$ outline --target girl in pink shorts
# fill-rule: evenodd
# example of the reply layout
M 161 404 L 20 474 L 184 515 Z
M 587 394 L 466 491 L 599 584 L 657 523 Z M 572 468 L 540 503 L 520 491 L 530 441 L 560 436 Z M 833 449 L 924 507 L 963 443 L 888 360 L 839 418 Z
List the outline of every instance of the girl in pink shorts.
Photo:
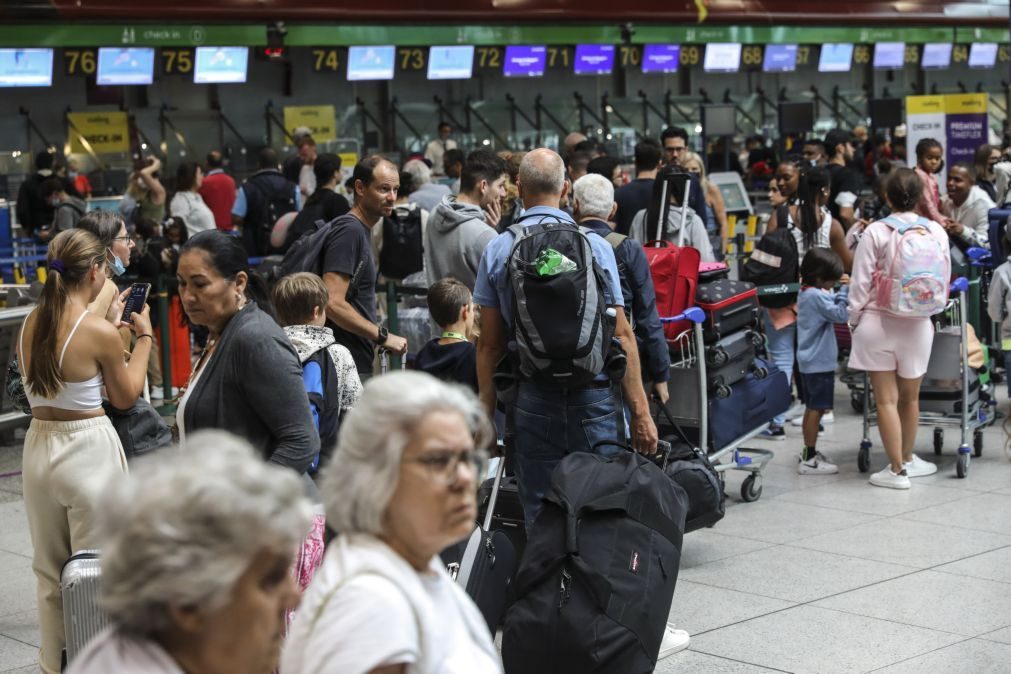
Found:
M 849 320 L 853 332 L 849 367 L 868 372 L 876 400 L 879 431 L 890 465 L 869 477 L 872 485 L 896 489 L 909 489 L 910 479 L 936 473 L 937 466 L 912 454 L 919 418 L 918 398 L 921 381 L 927 370 L 933 339 L 933 328 L 929 317 L 902 315 L 880 305 L 877 299 L 879 276 L 887 274 L 895 253 L 893 230 L 887 223 L 879 221 L 866 226 L 860 237 L 854 259 L 849 298 Z M 898 169 L 889 176 L 885 186 L 885 196 L 895 218 L 911 224 L 918 217 L 913 211 L 924 190 L 923 181 L 912 169 Z M 945 262 L 944 279 L 950 278 L 949 238 L 939 223 L 929 221 L 929 234 L 943 244 Z

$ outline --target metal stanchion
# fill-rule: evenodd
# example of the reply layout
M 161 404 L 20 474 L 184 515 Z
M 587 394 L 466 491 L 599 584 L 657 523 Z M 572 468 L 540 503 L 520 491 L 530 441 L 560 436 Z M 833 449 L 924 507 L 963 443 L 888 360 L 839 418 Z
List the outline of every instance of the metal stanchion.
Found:
M 160 340 L 164 403 L 162 407 L 163 413 L 168 407 L 174 413 L 174 404 L 167 402 L 172 399 L 171 334 L 169 322 L 168 293 L 166 287 L 164 276 L 159 274 L 156 281 L 157 301 L 157 308 L 159 319 Z

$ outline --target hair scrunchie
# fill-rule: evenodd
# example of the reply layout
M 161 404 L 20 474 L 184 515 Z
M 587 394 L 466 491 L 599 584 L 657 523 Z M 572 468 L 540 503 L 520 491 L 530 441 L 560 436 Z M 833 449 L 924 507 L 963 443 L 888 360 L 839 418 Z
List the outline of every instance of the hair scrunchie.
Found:
M 56 271 L 62 274 L 65 274 L 66 270 L 65 266 L 62 261 L 58 260 L 53 260 L 48 263 L 48 268 L 53 271 Z

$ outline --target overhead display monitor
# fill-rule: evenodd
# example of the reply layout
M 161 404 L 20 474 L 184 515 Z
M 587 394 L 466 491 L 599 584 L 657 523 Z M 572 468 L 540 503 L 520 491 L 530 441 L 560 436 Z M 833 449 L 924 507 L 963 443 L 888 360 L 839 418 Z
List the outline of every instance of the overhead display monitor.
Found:
M 792 72 L 796 70 L 796 63 L 797 59 L 798 45 L 794 44 L 770 44 L 765 47 L 763 63 L 763 72 Z
M 642 60 L 642 73 L 675 73 L 678 69 L 680 57 L 680 45 L 674 44 L 646 44 L 644 50 Z
M 615 45 L 585 44 L 576 46 L 574 69 L 575 75 L 609 75 L 614 69 Z
M 245 83 L 247 76 L 248 54 L 248 47 L 197 47 L 194 72 L 194 82 L 199 84 L 220 83 Z
M 970 50 L 968 65 L 971 68 L 993 68 L 996 62 L 998 47 L 997 43 L 972 43 Z
M 854 48 L 853 43 L 831 43 L 822 45 L 820 51 L 819 66 L 818 68 L 819 72 L 850 72 Z
M 149 85 L 153 83 L 154 60 L 154 48 L 120 48 L 102 48 L 98 50 L 97 85 Z
M 947 69 L 950 65 L 953 45 L 950 43 L 928 43 L 923 45 L 921 60 L 921 68 L 925 70 L 936 69 Z
M 52 85 L 53 49 L 33 48 L 31 49 L 0 49 L 0 87 L 47 87 Z
M 396 48 L 391 46 L 353 46 L 349 48 L 347 79 L 351 81 L 378 80 L 393 80 Z
M 873 61 L 873 67 L 876 69 L 900 69 L 903 67 L 905 55 L 905 44 L 902 42 L 880 42 L 875 45 Z
M 512 45 L 506 47 L 503 71 L 505 77 L 542 77 L 545 71 L 547 50 L 545 46 Z
M 704 62 L 704 72 L 717 72 L 731 73 L 739 71 L 742 47 L 741 43 L 709 43 L 706 47 Z
M 471 79 L 473 70 L 474 50 L 474 45 L 464 45 L 460 46 L 432 46 L 429 51 L 428 72 L 427 76 L 429 80 Z

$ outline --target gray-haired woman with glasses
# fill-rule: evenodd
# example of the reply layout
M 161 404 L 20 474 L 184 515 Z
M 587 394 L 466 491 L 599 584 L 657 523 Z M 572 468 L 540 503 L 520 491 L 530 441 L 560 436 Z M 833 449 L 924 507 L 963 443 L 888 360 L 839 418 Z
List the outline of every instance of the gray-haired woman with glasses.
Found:
M 352 674 L 499 674 L 503 669 L 485 622 L 471 600 L 448 575 L 437 553 L 469 535 L 476 523 L 476 488 L 486 460 L 483 451 L 493 431 L 473 393 L 418 372 L 400 372 L 373 379 L 365 385 L 362 398 L 343 423 L 336 452 L 323 474 L 320 485 L 329 524 L 341 534 L 331 545 L 304 598 L 282 655 L 281 674 L 329 673 Z

